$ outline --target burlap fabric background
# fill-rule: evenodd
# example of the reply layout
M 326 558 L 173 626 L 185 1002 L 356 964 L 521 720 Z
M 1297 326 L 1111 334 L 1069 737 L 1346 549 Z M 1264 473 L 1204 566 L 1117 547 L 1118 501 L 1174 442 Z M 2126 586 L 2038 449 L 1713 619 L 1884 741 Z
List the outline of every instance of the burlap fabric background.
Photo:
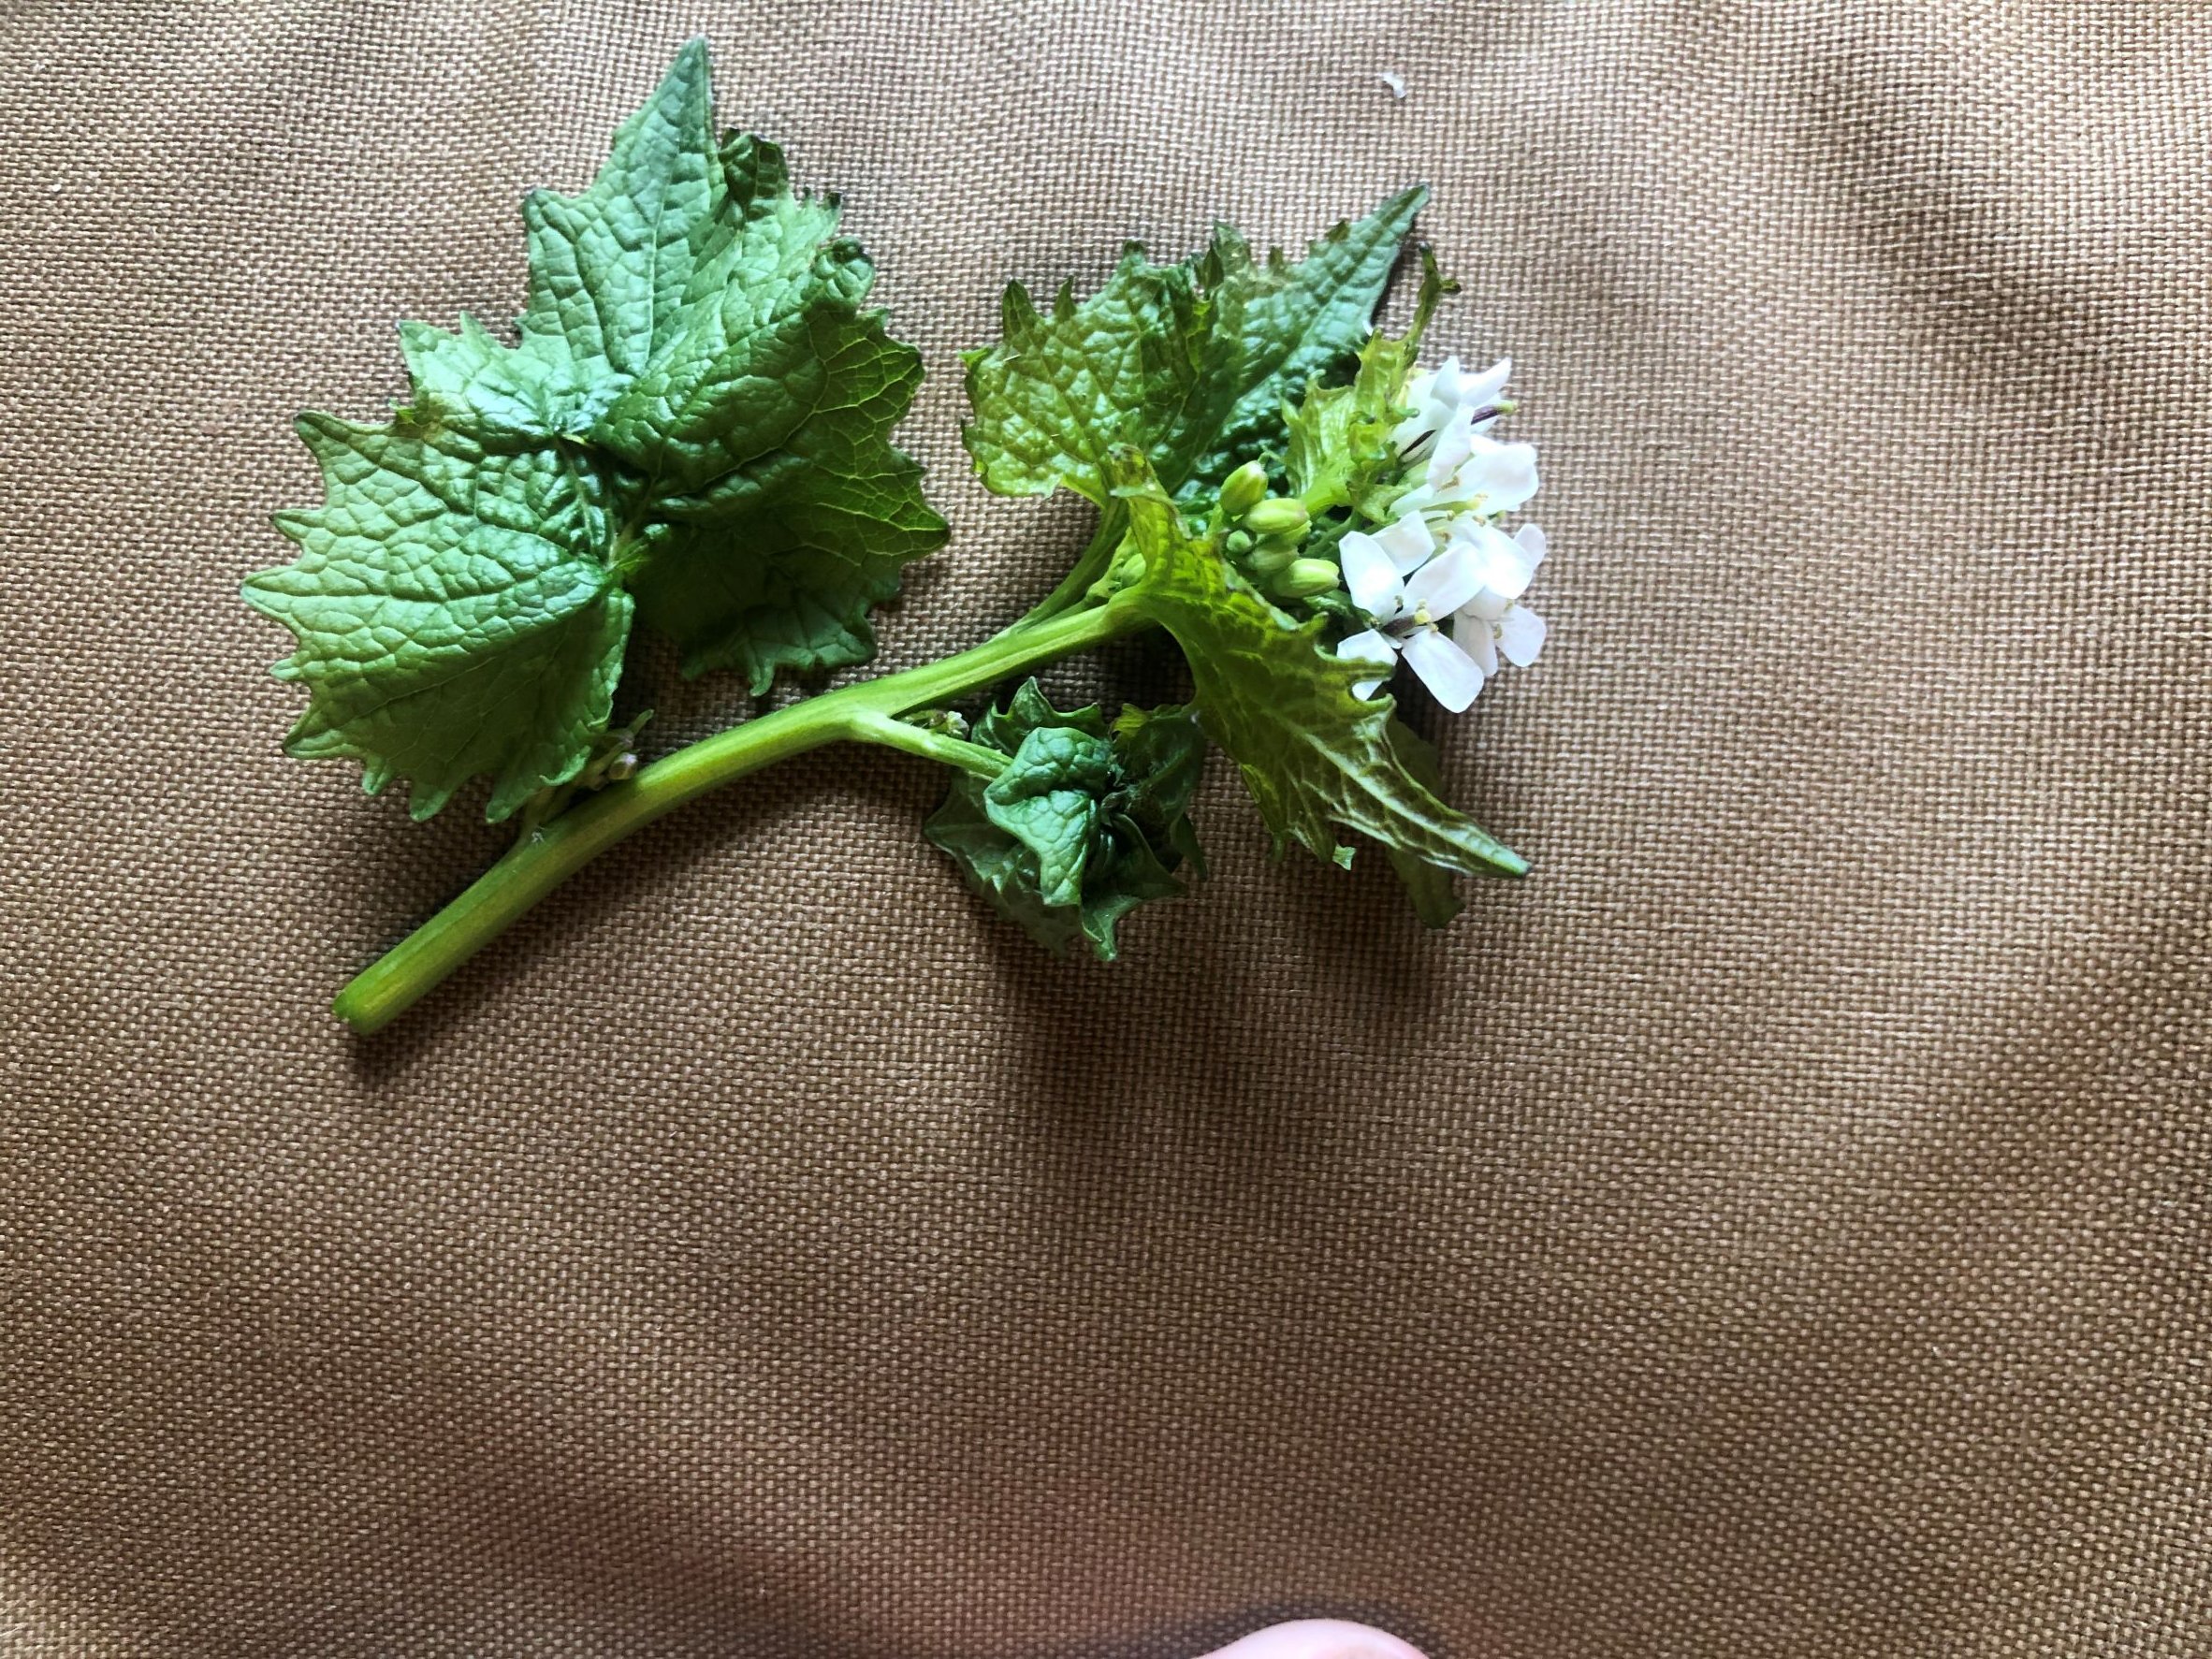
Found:
M 11 1654 L 744 1654 L 834 1659 L 1168 1659 L 1294 1611 L 1367 1616 L 1452 1659 L 1681 1655 L 2201 1655 L 2212 1650 L 2207 1070 L 2212 24 L 2198 7 L 2114 4 L 1251 4 L 29 5 L 0 28 L 5 995 L 0 1189 L 0 1647 Z M 1212 889 L 1135 924 L 1123 965 L 1054 964 L 983 916 L 914 828 L 938 788 L 920 763 L 821 755 L 675 818 L 602 862 L 384 1041 L 353 1042 L 322 1011 L 339 982 L 461 885 L 500 844 L 465 808 L 420 829 L 342 768 L 279 758 L 298 693 L 263 677 L 284 637 L 235 600 L 240 575 L 284 556 L 264 516 L 314 495 L 296 408 L 370 415 L 399 389 L 393 319 L 511 313 L 521 294 L 520 192 L 578 184 L 686 34 L 713 36 L 724 117 L 788 140 L 804 178 L 838 187 L 933 374 L 909 433 L 959 532 L 882 628 L 894 666 L 979 638 L 1050 582 L 1082 515 L 985 500 L 958 454 L 956 349 L 992 337 L 1002 280 L 1097 279 L 1126 234 L 1180 252 L 1216 216 L 1290 240 L 1419 175 L 1438 188 L 1426 229 L 1469 288 L 1440 337 L 1470 354 L 1512 351 L 1547 468 L 1549 655 L 1448 730 L 1454 791 L 1537 865 L 1426 938 L 1375 869 L 1271 864 L 1224 768 L 1205 799 Z M 740 711 L 726 681 L 680 691 L 658 659 L 642 666 L 664 746 Z M 1099 672 L 1145 691 L 1172 674 L 1141 648 Z

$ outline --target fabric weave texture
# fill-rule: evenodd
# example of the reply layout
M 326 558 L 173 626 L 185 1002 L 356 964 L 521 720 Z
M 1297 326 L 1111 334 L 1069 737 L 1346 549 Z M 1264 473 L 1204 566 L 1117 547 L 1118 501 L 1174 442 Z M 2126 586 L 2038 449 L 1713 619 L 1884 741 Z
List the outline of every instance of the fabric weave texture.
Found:
M 763 0 L 755 5 L 252 2 L 0 9 L 0 1651 L 11 1655 L 700 1654 L 839 1659 L 1176 1659 L 1280 1616 L 1362 1618 L 1448 1659 L 2001 1659 L 2212 1652 L 2212 16 L 2120 0 Z M 906 758 L 817 754 L 681 812 L 598 862 L 399 1026 L 357 1042 L 323 1011 L 330 993 L 497 854 L 476 794 L 423 827 L 342 766 L 279 755 L 300 695 L 264 674 L 287 642 L 237 601 L 240 576 L 286 557 L 266 516 L 314 499 L 297 409 L 372 419 L 400 389 L 393 322 L 517 309 L 524 189 L 580 186 L 684 37 L 712 37 L 721 119 L 782 140 L 804 182 L 837 189 L 930 375 L 904 432 L 956 533 L 880 621 L 883 668 L 980 640 L 1049 587 L 1087 529 L 1081 505 L 991 500 L 960 453 L 958 351 L 994 338 L 1000 284 L 1095 284 L 1128 237 L 1180 255 L 1219 217 L 1288 245 L 1426 178 L 1424 233 L 1465 286 L 1436 338 L 1471 359 L 1509 352 L 1546 471 L 1545 659 L 1436 730 L 1454 797 L 1535 865 L 1433 936 L 1407 914 L 1383 861 L 1278 864 L 1218 762 L 1198 803 L 1214 880 L 1128 924 L 1120 964 L 1051 960 L 984 913 L 917 831 L 942 781 Z M 742 687 L 646 656 L 618 706 L 654 706 L 653 753 L 743 714 Z M 1055 694 L 1175 695 L 1172 656 L 1139 643 L 1047 677 Z

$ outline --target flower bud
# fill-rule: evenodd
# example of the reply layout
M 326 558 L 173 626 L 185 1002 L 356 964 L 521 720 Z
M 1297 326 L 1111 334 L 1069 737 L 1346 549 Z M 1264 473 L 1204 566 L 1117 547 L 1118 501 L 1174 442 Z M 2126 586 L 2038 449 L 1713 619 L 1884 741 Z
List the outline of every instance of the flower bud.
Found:
M 1257 503 L 1245 516 L 1245 523 L 1254 533 L 1264 537 L 1281 536 L 1301 540 L 1310 528 L 1309 514 L 1302 502 L 1286 498 L 1272 498 Z
M 1274 589 L 1284 597 L 1293 599 L 1310 597 L 1334 589 L 1340 583 L 1340 571 L 1331 560 L 1313 558 L 1300 558 L 1290 561 L 1273 584 Z
M 1285 540 L 1272 540 L 1259 544 L 1244 561 L 1247 568 L 1256 575 L 1272 576 L 1282 573 L 1297 557 L 1297 543 Z
M 1226 539 L 1227 551 L 1233 557 L 1240 558 L 1250 553 L 1254 546 L 1254 538 L 1247 532 L 1240 530 L 1230 531 Z
M 1240 520 L 1266 496 L 1268 484 L 1267 471 L 1258 460 L 1245 462 L 1230 473 L 1221 487 L 1218 499 L 1223 517 L 1232 523 Z

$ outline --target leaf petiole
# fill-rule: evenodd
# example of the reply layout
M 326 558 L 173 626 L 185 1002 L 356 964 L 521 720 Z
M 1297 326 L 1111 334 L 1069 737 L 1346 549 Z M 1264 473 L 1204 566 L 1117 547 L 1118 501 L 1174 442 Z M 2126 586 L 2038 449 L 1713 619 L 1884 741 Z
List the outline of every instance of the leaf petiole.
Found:
M 870 742 L 944 764 L 989 782 L 1005 770 L 1010 759 L 1006 754 L 872 710 L 856 711 L 850 719 L 849 735 L 855 740 Z
M 1153 625 L 1130 604 L 1118 600 L 1043 618 L 945 659 L 819 695 L 743 723 L 669 754 L 556 817 L 522 839 L 463 893 L 350 982 L 332 1002 L 333 1011 L 357 1033 L 377 1031 L 414 1004 L 592 857 L 696 796 L 781 761 L 837 741 L 887 742 L 885 730 L 900 713 L 955 698 Z M 910 725 L 904 730 L 926 740 L 934 735 Z M 945 757 L 900 740 L 895 746 Z

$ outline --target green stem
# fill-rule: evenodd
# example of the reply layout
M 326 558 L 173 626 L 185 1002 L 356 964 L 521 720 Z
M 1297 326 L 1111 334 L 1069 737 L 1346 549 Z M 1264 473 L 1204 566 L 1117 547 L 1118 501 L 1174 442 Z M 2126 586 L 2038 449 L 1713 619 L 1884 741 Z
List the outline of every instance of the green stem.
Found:
M 1010 756 L 944 734 L 929 731 L 905 720 L 868 710 L 851 716 L 848 735 L 856 740 L 874 743 L 948 764 L 988 781 L 997 778 L 1008 766 Z
M 333 1002 L 333 1011 L 358 1033 L 374 1032 L 404 1011 L 597 853 L 702 793 L 794 755 L 843 739 L 883 743 L 893 716 L 953 698 L 1146 627 L 1149 623 L 1125 603 L 1117 601 L 1050 617 L 940 661 L 808 699 L 679 749 L 561 813 L 516 845 L 462 894 L 348 984 Z

